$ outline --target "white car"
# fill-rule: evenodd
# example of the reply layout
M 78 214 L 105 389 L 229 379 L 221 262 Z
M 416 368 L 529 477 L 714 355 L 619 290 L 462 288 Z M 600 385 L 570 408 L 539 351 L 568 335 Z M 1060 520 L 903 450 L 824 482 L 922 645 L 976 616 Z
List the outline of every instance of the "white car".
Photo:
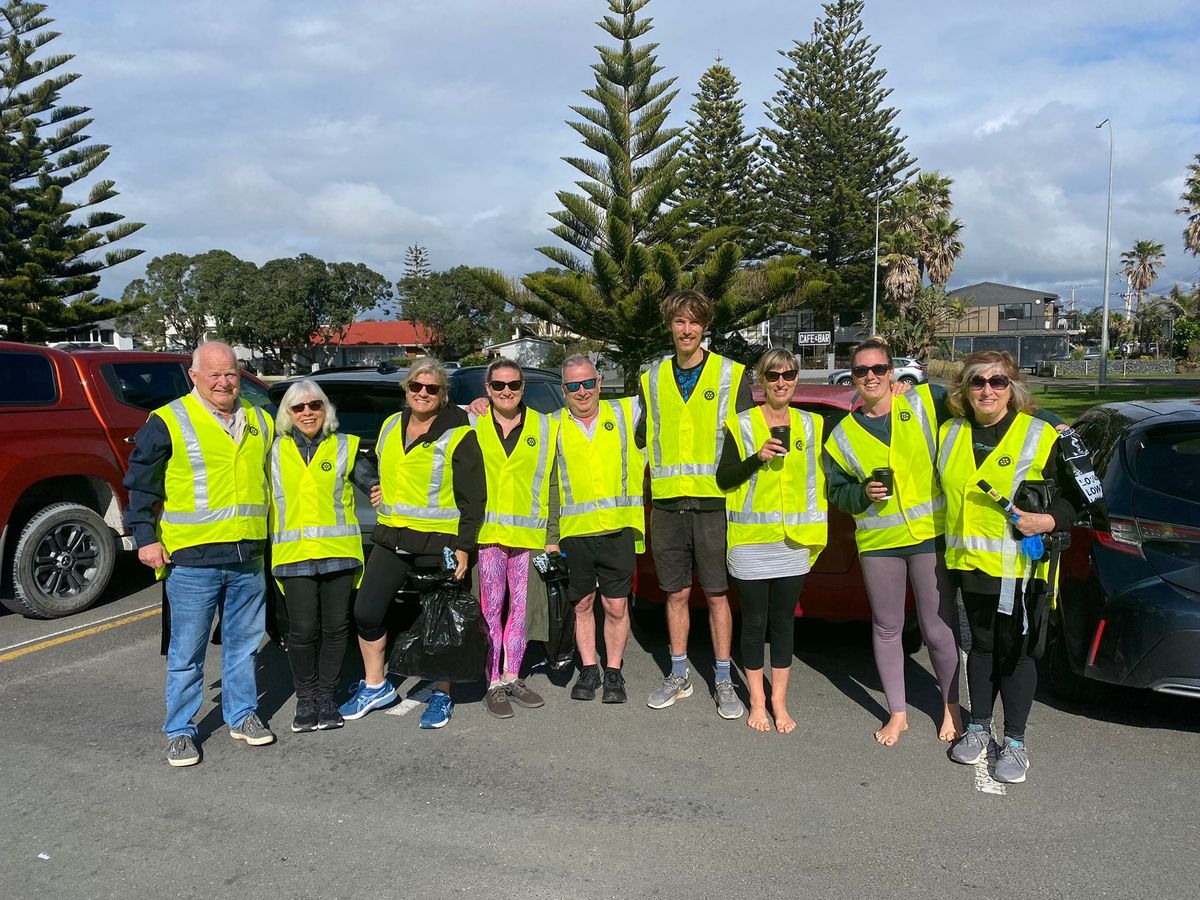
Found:
M 922 384 L 928 382 L 927 366 L 914 358 L 893 356 L 894 379 L 910 384 Z M 833 371 L 828 377 L 829 384 L 849 386 L 852 384 L 851 371 L 847 369 Z

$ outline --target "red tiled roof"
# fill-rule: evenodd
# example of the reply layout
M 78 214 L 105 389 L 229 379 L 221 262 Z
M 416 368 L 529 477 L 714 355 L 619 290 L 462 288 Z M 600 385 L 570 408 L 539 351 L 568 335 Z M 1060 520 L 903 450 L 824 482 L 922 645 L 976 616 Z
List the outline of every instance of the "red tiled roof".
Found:
M 428 344 L 431 340 L 431 334 L 425 327 L 407 320 L 381 322 L 375 321 L 353 323 L 343 337 L 333 336 L 329 343 L 336 345 L 351 346 L 407 346 Z

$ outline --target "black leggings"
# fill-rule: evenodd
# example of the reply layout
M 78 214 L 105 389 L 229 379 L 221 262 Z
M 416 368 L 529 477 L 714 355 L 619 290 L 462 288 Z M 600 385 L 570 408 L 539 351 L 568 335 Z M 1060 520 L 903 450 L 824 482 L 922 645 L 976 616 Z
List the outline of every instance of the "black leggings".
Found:
M 801 592 L 804 575 L 754 580 L 733 579 L 739 598 L 742 612 L 741 649 L 743 666 L 747 669 L 760 670 L 764 665 L 764 645 L 769 621 L 770 629 L 771 663 L 773 668 L 791 668 L 794 643 L 794 618 L 796 605 Z
M 281 578 L 289 621 L 288 634 L 288 657 L 292 669 L 295 691 L 298 698 L 332 696 L 337 688 L 349 633 L 350 599 L 355 573 L 354 569 L 319 575 Z
M 998 614 L 998 595 L 961 591 L 971 635 L 971 647 L 967 659 L 967 672 L 972 718 L 977 724 L 991 720 L 997 694 L 1001 696 L 1004 709 L 1004 735 L 1023 741 L 1028 718 L 1033 704 L 1037 683 L 1036 660 L 1041 657 L 1044 644 L 1044 618 L 1031 613 L 1029 634 L 1022 635 L 1022 595 L 1018 586 L 1013 615 Z
M 386 636 L 384 621 L 390 606 L 396 595 L 403 587 L 410 571 L 414 568 L 436 568 L 440 563 L 440 557 L 404 555 L 382 546 L 375 546 L 369 554 L 362 584 L 359 589 L 354 607 L 354 616 L 359 637 L 366 641 L 376 641 Z

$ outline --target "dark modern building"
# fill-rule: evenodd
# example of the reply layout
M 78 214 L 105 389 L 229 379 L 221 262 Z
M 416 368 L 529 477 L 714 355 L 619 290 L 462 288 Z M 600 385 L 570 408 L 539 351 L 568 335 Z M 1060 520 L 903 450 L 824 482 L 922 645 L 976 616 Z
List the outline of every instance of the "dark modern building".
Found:
M 1032 367 L 1044 359 L 1065 356 L 1069 353 L 1068 335 L 1063 321 L 1060 298 L 1057 294 L 990 282 L 982 282 L 948 291 L 948 297 L 970 303 L 970 308 L 963 318 L 937 336 L 954 346 L 955 356 L 983 350 L 1001 350 L 1010 352 L 1022 367 Z

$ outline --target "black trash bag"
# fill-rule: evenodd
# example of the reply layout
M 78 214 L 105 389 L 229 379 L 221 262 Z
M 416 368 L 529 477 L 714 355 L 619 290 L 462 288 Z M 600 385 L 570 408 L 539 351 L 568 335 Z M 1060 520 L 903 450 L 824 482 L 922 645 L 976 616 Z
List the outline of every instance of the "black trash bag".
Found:
M 480 604 L 464 583 L 456 580 L 451 571 L 426 574 L 409 574 L 409 584 L 419 592 L 422 609 L 412 627 L 397 637 L 390 656 L 389 669 L 401 675 L 437 681 L 462 682 L 479 682 L 484 676 L 489 646 L 489 637 Z
M 549 638 L 544 644 L 547 661 L 552 670 L 560 671 L 572 665 L 575 651 L 575 611 L 567 596 L 568 572 L 565 556 L 557 552 L 535 556 L 533 563 L 546 585 L 548 604 L 548 630 Z

